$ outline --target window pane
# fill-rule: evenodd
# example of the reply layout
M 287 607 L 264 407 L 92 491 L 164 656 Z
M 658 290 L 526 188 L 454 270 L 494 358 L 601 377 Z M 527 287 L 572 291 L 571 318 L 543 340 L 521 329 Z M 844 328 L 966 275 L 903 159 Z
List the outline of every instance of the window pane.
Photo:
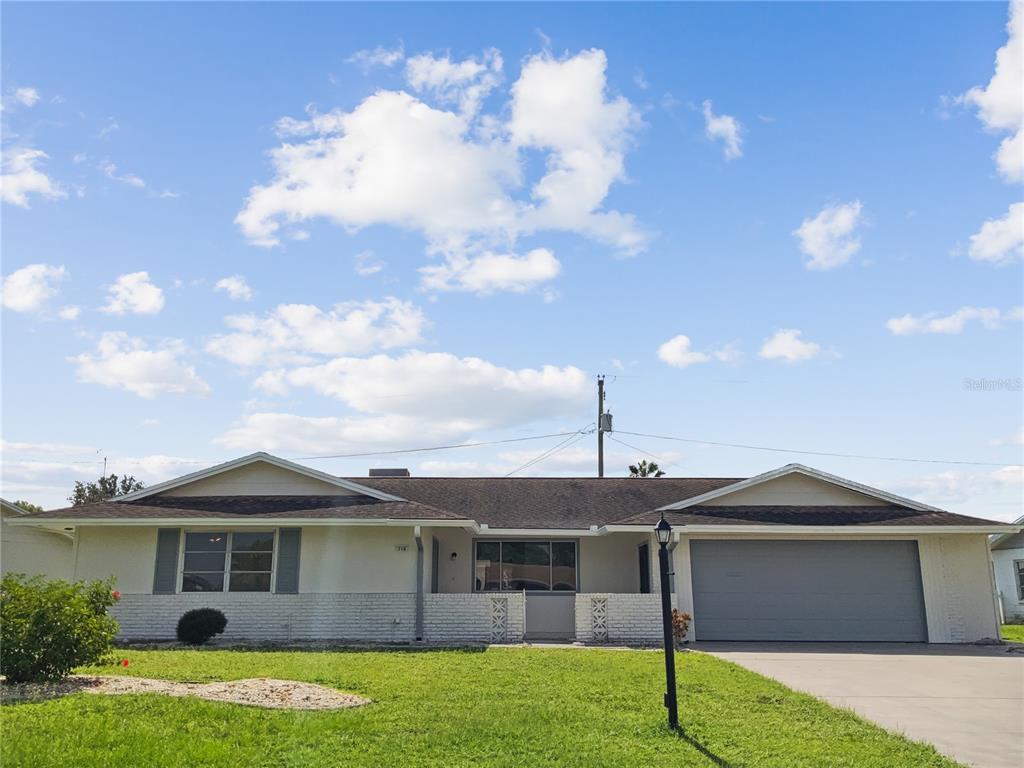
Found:
M 475 590 L 480 591 L 499 590 L 500 543 L 495 542 L 477 542 L 475 570 Z
M 252 551 L 271 552 L 273 548 L 273 542 L 274 536 L 272 532 L 247 532 L 241 533 L 237 532 L 232 534 L 232 552 L 245 551 Z
M 552 542 L 552 589 L 558 591 L 576 591 L 576 547 L 574 542 Z
M 182 592 L 196 592 L 223 591 L 224 577 L 223 572 L 211 573 L 191 573 L 183 573 Z
M 506 590 L 550 590 L 550 545 L 546 542 L 502 542 L 501 549 L 502 562 L 501 577 L 501 589 Z
M 225 556 L 223 552 L 186 552 L 184 558 L 184 571 L 224 571 Z
M 240 574 L 232 573 L 230 580 L 230 586 L 229 591 L 236 592 L 259 591 L 268 592 L 270 589 L 271 573 L 244 573 Z
M 270 571 L 272 564 L 272 553 L 258 553 L 236 552 L 233 551 L 231 557 L 231 571 Z
M 185 552 L 200 551 L 213 552 L 226 550 L 227 534 L 222 532 L 204 533 L 193 532 L 186 534 L 185 548 Z

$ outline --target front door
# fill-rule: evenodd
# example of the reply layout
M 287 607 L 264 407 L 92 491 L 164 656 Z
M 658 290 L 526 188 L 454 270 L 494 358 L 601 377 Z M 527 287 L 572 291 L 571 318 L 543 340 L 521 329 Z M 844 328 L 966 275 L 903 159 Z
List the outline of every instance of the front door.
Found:
M 526 592 L 526 618 L 525 637 L 526 641 L 549 640 L 572 640 L 575 636 L 575 592 Z

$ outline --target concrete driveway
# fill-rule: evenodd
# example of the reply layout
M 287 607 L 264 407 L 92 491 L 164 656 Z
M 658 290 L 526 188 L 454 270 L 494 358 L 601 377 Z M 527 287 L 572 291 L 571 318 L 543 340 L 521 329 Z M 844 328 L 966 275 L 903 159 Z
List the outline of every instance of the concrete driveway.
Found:
M 977 768 L 1021 768 L 1024 764 L 1024 654 L 1008 653 L 1006 647 L 936 645 L 814 643 L 697 643 L 693 649 L 711 653 L 840 707 L 848 708 L 877 724 L 915 740 L 929 742 L 946 755 Z

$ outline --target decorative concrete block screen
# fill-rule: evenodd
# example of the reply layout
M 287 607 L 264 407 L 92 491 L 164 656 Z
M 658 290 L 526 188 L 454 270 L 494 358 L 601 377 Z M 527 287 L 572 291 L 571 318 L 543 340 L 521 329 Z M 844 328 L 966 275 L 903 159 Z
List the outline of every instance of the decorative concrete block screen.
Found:
M 615 642 L 649 644 L 659 643 L 663 640 L 659 594 L 603 593 L 599 594 L 577 594 L 576 599 L 576 638 L 577 642 L 596 643 Z
M 525 598 L 522 592 L 506 592 L 502 593 L 463 593 L 429 594 L 424 596 L 424 640 L 433 643 L 486 642 L 522 642 L 525 629 Z

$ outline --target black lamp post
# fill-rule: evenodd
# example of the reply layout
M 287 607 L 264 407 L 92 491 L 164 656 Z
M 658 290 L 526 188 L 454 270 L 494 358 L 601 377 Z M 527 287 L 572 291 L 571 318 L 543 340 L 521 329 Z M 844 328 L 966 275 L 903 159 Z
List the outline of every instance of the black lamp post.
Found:
M 668 711 L 669 726 L 674 729 L 678 728 L 678 718 L 673 631 L 672 621 L 671 595 L 668 547 L 672 529 L 662 513 L 661 519 L 655 528 L 655 532 L 659 545 L 660 578 L 666 678 L 666 689 L 664 704 Z

